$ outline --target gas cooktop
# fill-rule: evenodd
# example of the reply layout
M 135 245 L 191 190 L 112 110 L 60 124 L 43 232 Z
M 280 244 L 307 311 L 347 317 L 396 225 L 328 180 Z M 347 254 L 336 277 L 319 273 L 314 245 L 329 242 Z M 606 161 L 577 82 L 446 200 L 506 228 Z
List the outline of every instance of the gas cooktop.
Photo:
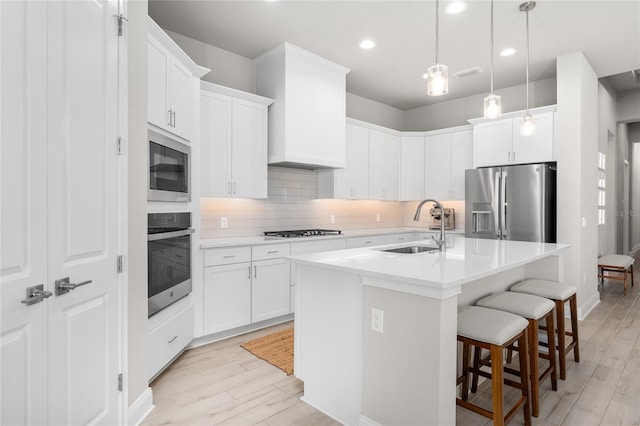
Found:
M 341 230 L 312 229 L 306 229 L 304 230 L 294 230 L 278 231 L 264 232 L 264 235 L 268 237 L 288 238 L 305 237 L 321 236 L 334 235 L 341 235 Z

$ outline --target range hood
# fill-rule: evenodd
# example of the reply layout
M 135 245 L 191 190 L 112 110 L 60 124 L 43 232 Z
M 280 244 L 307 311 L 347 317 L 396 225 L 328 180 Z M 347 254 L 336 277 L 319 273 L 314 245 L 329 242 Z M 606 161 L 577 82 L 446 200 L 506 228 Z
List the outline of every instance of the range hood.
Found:
M 351 70 L 289 43 L 283 43 L 256 58 L 257 86 L 257 94 L 276 100 L 269 108 L 269 127 L 268 162 L 275 165 L 308 168 L 344 168 L 345 164 L 346 74 Z

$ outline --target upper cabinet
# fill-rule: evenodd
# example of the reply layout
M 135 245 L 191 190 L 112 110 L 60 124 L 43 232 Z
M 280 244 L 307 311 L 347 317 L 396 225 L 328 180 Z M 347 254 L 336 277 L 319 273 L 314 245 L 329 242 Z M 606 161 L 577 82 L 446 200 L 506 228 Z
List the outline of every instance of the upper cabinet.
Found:
M 424 196 L 439 200 L 463 200 L 465 195 L 465 170 L 472 168 L 473 150 L 473 134 L 471 129 L 459 128 L 445 129 L 434 132 L 429 132 L 425 138 L 424 177 Z
M 532 163 L 555 161 L 554 129 L 555 113 L 556 106 L 551 106 L 529 110 L 536 120 L 536 134 L 529 136 L 521 136 L 519 128 L 523 111 L 505 114 L 500 119 L 492 120 L 479 119 L 469 120 L 474 126 L 474 159 L 475 167 L 495 166 L 500 165 Z
M 399 177 L 398 173 L 399 159 L 399 137 L 393 134 L 373 129 L 369 131 L 369 199 L 378 200 L 398 200 L 398 183 Z
M 415 136 L 404 135 L 400 137 L 399 150 L 399 195 L 398 199 L 402 201 L 421 200 L 425 198 L 424 188 L 425 170 L 425 138 L 423 135 Z
M 197 102 L 198 82 L 200 77 L 210 71 L 206 68 L 196 65 L 153 20 L 149 17 L 148 54 L 148 122 L 161 129 L 176 135 L 188 141 L 193 140 L 194 126 L 194 106 Z
M 270 99 L 202 81 L 201 86 L 200 109 L 201 113 L 200 126 L 201 156 L 200 162 L 201 196 L 214 197 L 267 198 L 267 150 L 268 106 L 274 101 Z
M 276 100 L 270 109 L 269 120 L 269 139 L 268 160 L 270 164 L 290 165 L 315 168 L 320 167 L 340 168 L 345 166 L 346 75 L 350 70 L 312 53 L 288 43 L 284 43 L 256 58 L 257 86 L 257 93 Z

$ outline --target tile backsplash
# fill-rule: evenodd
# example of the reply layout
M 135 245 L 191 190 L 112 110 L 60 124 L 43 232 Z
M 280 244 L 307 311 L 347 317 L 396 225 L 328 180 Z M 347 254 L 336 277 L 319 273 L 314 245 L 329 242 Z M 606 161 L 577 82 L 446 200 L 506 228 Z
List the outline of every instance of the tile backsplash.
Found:
M 268 166 L 268 200 L 218 198 L 201 198 L 201 238 L 217 238 L 255 236 L 261 235 L 265 231 L 312 228 L 350 230 L 384 228 L 411 226 L 427 227 L 431 222 L 427 211 L 418 224 L 412 220 L 418 202 L 394 202 L 367 200 L 349 200 L 317 199 L 317 173 L 313 170 Z M 446 207 L 456 208 L 456 224 L 460 229 L 464 223 L 464 201 L 444 202 Z M 228 228 L 221 228 L 222 217 L 227 217 Z M 330 223 L 333 215 L 335 223 Z

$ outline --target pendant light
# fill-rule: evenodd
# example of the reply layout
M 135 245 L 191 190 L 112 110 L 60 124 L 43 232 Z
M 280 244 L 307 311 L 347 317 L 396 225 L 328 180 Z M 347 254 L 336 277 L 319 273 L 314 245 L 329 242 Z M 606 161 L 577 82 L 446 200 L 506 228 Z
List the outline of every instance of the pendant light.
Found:
M 519 10 L 526 13 L 526 113 L 523 117 L 520 126 L 520 134 L 523 136 L 530 136 L 535 134 L 535 120 L 529 111 L 529 11 L 534 9 L 537 4 L 533 1 L 529 1 L 519 5 Z
M 494 78 L 494 37 L 493 0 L 490 0 L 490 13 L 491 17 L 490 22 L 490 43 L 491 47 L 490 70 L 490 93 L 484 100 L 484 117 L 488 119 L 494 119 L 500 117 L 501 113 L 501 97 L 493 92 L 494 86 L 493 87 Z
M 427 93 L 431 96 L 440 96 L 446 94 L 448 91 L 448 66 L 439 63 L 439 0 L 436 0 L 436 63 L 427 69 Z

